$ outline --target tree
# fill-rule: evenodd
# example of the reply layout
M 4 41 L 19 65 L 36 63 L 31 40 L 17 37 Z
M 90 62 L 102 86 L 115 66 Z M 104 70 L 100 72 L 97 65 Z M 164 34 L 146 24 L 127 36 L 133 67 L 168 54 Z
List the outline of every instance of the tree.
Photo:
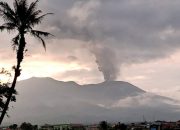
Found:
M 16 130 L 18 126 L 17 124 L 12 124 L 14 125 L 10 125 L 9 128 L 12 130 Z
M 0 27 L 0 31 L 7 30 L 9 33 L 17 31 L 17 35 L 12 39 L 13 44 L 12 45 L 14 50 L 16 50 L 16 54 L 17 62 L 15 66 L 13 67 L 14 69 L 14 78 L 11 86 L 10 93 L 8 97 L 3 110 L 1 114 L 0 120 L 0 124 L 1 124 L 6 112 L 8 108 L 8 106 L 12 96 L 12 94 L 15 88 L 17 79 L 20 76 L 21 72 L 21 62 L 23 61 L 26 44 L 27 44 L 25 38 L 26 34 L 29 34 L 34 37 L 38 39 L 42 42 L 43 47 L 46 49 L 45 41 L 44 41 L 43 37 L 46 37 L 51 35 L 50 33 L 37 30 L 34 29 L 35 25 L 37 25 L 41 23 L 45 16 L 46 16 L 52 13 L 50 13 L 42 14 L 42 11 L 37 9 L 37 5 L 39 1 L 40 0 L 37 0 L 29 4 L 28 4 L 27 0 L 14 0 L 13 3 L 13 8 L 11 8 L 7 2 L 0 2 L 0 17 L 1 15 L 5 23 L 1 26 Z
M 101 121 L 99 124 L 99 129 L 102 130 L 107 130 L 111 127 L 110 126 L 106 121 Z
M 0 83 L 0 112 L 3 111 L 3 110 L 5 106 L 5 101 L 4 100 L 8 98 L 10 93 L 10 90 L 9 83 Z M 17 94 L 16 90 L 15 89 L 12 93 L 12 95 L 10 101 L 14 101 L 15 103 L 16 99 L 15 94 Z
M 25 122 L 23 123 L 22 123 L 20 127 L 21 129 L 22 130 L 38 130 L 38 126 L 36 125 L 32 125 L 31 123 L 27 123 Z
M 21 124 L 20 128 L 23 130 L 33 130 L 33 125 L 31 123 L 27 123 L 25 122 Z
M 115 125 L 114 130 L 127 130 L 127 126 L 123 123 L 121 125 L 120 121 L 119 123 Z
M 0 111 L 2 111 L 3 110 L 5 105 L 5 101 L 8 97 L 9 95 L 10 89 L 9 85 L 10 87 L 10 83 L 8 81 L 4 81 L 2 82 L 0 78 Z M 11 73 L 3 68 L 2 68 L 0 72 L 0 76 L 5 77 L 8 79 L 10 79 L 11 75 Z M 15 95 L 17 94 L 16 90 L 15 89 L 13 92 L 12 98 L 11 96 L 11 101 L 14 101 L 15 103 L 16 99 Z

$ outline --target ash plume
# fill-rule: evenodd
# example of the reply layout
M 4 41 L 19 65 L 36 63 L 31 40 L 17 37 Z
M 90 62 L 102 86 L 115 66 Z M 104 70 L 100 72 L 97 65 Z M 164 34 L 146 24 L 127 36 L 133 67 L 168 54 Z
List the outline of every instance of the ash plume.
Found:
M 104 46 L 100 44 L 94 44 L 92 45 L 91 46 L 91 53 L 93 53 L 96 59 L 96 62 L 98 66 L 99 71 L 102 72 L 105 81 L 112 81 L 116 80 L 119 72 L 118 63 L 118 61 L 117 61 L 115 52 L 110 48 L 106 46 Z

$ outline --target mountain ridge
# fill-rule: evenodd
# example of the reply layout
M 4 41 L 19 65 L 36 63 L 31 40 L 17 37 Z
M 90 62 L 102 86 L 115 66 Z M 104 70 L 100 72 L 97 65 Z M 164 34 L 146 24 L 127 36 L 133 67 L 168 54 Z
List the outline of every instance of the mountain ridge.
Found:
M 122 81 L 118 81 L 104 82 L 96 84 L 80 85 L 72 81 L 68 82 L 61 81 L 55 80 L 51 78 L 38 78 L 34 77 L 29 79 L 18 82 L 16 88 L 19 93 L 17 96 L 17 102 L 11 104 L 15 107 L 9 111 L 10 118 L 6 118 L 5 121 L 6 122 L 16 123 L 25 121 L 35 123 L 41 124 L 48 123 L 75 123 L 98 122 L 102 120 L 113 121 L 137 121 L 140 115 L 143 115 L 150 119 L 153 113 L 156 114 L 158 119 L 167 120 L 167 119 L 174 120 L 178 119 L 180 116 L 180 103 L 165 97 L 149 93 L 127 82 Z
M 91 86 L 91 87 L 95 85 L 96 85 L 100 84 L 98 85 L 111 84 L 112 86 L 112 83 L 115 84 L 119 83 L 132 85 L 133 86 L 139 89 L 141 88 L 139 88 L 130 83 L 126 81 L 105 81 L 98 83 L 83 84 L 78 84 L 77 82 L 73 81 L 63 81 L 59 80 L 49 77 L 32 77 L 30 78 L 18 81 L 19 82 L 25 82 L 31 80 L 50 80 L 58 82 L 67 83 L 75 84 L 81 86 L 86 87 Z M 142 91 L 146 91 L 142 89 L 141 89 Z

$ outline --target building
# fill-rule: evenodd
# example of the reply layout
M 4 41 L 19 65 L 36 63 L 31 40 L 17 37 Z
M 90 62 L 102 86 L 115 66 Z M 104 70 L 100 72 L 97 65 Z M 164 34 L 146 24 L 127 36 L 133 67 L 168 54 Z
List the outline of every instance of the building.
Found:
M 98 125 L 88 125 L 84 128 L 86 128 L 86 130 L 99 130 Z
M 49 125 L 45 124 L 47 125 L 41 126 L 40 130 L 85 130 L 85 127 L 83 125 L 79 124 L 63 124 Z
M 53 130 L 53 126 L 48 124 L 46 124 L 42 126 L 41 127 L 39 130 Z

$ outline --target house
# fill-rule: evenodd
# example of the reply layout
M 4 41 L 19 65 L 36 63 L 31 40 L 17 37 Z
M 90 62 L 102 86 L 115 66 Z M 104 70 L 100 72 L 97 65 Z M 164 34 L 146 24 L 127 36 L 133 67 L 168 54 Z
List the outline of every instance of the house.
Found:
M 85 127 L 83 125 L 79 124 L 61 124 L 51 125 L 45 124 L 47 125 L 41 126 L 40 130 L 85 130 Z
M 99 130 L 98 125 L 88 125 L 84 128 L 87 130 Z
M 42 126 L 41 127 L 39 130 L 53 130 L 53 126 L 48 124 L 46 124 Z
M 9 127 L 0 127 L 0 130 L 10 130 Z
M 58 125 L 53 125 L 53 130 L 85 130 L 85 127 L 83 125 L 79 124 L 60 124 Z
M 69 124 L 61 124 L 57 125 L 53 125 L 53 130 L 70 130 L 71 128 Z

